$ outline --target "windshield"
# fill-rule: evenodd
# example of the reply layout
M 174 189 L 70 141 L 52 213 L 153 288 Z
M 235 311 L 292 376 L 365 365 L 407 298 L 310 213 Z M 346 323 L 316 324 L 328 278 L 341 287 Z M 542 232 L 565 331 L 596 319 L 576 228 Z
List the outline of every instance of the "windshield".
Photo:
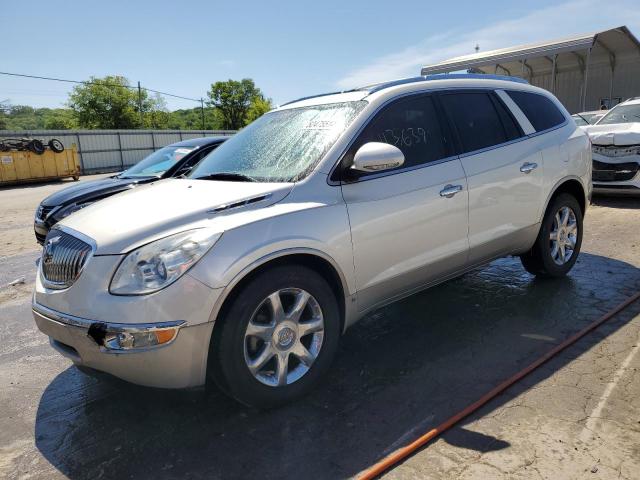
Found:
M 167 170 L 197 147 L 184 147 L 168 146 L 154 152 L 121 174 L 121 178 L 147 177 L 156 176 L 160 176 Z
M 590 125 L 589 124 L 589 123 L 583 116 L 576 114 L 577 115 L 572 115 L 572 117 L 577 125 L 580 126 Z
M 188 177 L 195 178 L 202 178 L 218 174 L 228 174 L 266 182 L 287 182 L 300 180 L 310 173 L 329 149 L 367 103 L 360 101 L 302 107 L 272 112 L 264 115 L 231 138 L 202 160 Z
M 615 107 L 603 116 L 597 123 L 597 125 L 610 124 L 618 124 L 625 123 L 640 122 L 640 103 L 637 104 L 621 105 Z

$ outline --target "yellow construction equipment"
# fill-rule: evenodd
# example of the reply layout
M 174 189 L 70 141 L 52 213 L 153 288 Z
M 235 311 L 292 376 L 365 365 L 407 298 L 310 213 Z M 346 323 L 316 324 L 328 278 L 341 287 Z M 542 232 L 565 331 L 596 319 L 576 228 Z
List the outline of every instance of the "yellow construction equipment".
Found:
M 74 143 L 71 148 L 67 148 L 59 154 L 47 148 L 41 155 L 30 151 L 16 151 L 0 152 L 0 186 L 29 182 L 64 178 L 69 177 L 78 180 L 80 173 L 80 166 L 76 146 Z

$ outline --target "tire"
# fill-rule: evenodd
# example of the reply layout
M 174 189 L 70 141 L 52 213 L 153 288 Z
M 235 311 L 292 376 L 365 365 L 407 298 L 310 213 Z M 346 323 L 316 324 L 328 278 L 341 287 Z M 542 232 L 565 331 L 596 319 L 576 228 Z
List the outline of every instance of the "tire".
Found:
M 522 264 L 527 271 L 535 276 L 557 278 L 565 276 L 572 268 L 577 260 L 581 247 L 583 232 L 583 212 L 575 197 L 566 193 L 562 193 L 552 200 L 544 216 L 538 236 L 534 245 L 530 251 L 520 257 Z M 562 223 L 564 212 L 568 212 L 567 223 L 568 229 Z M 574 230 L 571 225 L 575 225 L 575 234 L 565 234 Z M 558 231 L 557 225 L 559 219 L 562 228 Z M 566 245 L 566 249 L 560 248 L 560 245 Z M 565 254 L 563 258 L 562 254 L 563 250 Z
M 225 393 L 246 405 L 258 408 L 273 408 L 290 402 L 308 393 L 327 371 L 336 353 L 340 335 L 340 316 L 338 303 L 332 290 L 322 276 L 307 267 L 286 265 L 272 268 L 259 274 L 242 287 L 233 297 L 230 304 L 217 319 L 210 346 L 207 374 Z M 301 329 L 289 328 L 291 317 L 287 317 L 279 323 L 275 323 L 271 298 L 275 294 L 282 304 L 284 314 L 291 313 L 293 304 L 304 297 L 302 291 L 310 295 L 297 325 Z M 308 366 L 299 359 L 299 344 L 305 345 L 306 352 L 316 355 Z M 288 358 L 288 375 L 277 385 L 280 378 L 278 358 Z M 324 330 L 307 334 L 301 333 L 313 323 L 318 326 L 318 308 L 321 314 Z M 248 364 L 254 361 L 254 367 L 261 364 L 260 358 L 268 358 L 272 351 L 274 356 L 260 368 L 254 368 L 253 374 Z M 250 320 L 252 330 L 271 340 L 266 342 L 248 332 Z
M 64 146 L 60 140 L 56 139 L 50 139 L 48 143 L 49 148 L 56 153 L 62 153 L 64 150 Z
M 28 142 L 27 148 L 31 151 L 39 155 L 42 155 L 45 151 L 45 147 L 41 140 L 35 139 L 32 140 Z

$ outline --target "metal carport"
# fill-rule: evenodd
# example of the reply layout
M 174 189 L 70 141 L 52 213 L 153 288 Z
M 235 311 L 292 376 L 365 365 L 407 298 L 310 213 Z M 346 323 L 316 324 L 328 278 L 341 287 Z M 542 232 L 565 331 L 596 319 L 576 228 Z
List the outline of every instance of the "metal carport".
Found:
M 557 40 L 482 52 L 454 58 L 433 65 L 423 66 L 422 75 L 454 72 L 464 70 L 480 73 L 505 74 L 524 78 L 530 83 L 553 92 L 571 113 L 599 109 L 602 104 L 610 106 L 634 96 L 640 96 L 640 43 L 625 25 L 613 29 Z

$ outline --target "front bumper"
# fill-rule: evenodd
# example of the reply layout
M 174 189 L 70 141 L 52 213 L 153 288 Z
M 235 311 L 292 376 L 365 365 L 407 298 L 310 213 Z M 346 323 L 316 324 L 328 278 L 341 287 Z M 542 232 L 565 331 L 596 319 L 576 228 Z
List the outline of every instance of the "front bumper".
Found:
M 593 152 L 593 192 L 599 194 L 630 195 L 640 195 L 640 155 L 635 155 L 612 157 Z
M 172 341 L 160 346 L 122 351 L 110 350 L 98 344 L 89 333 L 91 326 L 99 322 L 62 313 L 43 306 L 34 301 L 32 307 L 34 318 L 39 329 L 49 337 L 52 347 L 81 367 L 86 367 L 110 374 L 133 383 L 146 386 L 166 388 L 183 388 L 201 386 L 206 382 L 206 366 L 210 337 L 213 326 L 212 321 L 192 326 L 186 325 L 179 329 L 178 333 Z M 106 328 L 116 328 L 122 331 L 147 329 L 153 329 L 157 324 L 135 324 L 107 323 Z

